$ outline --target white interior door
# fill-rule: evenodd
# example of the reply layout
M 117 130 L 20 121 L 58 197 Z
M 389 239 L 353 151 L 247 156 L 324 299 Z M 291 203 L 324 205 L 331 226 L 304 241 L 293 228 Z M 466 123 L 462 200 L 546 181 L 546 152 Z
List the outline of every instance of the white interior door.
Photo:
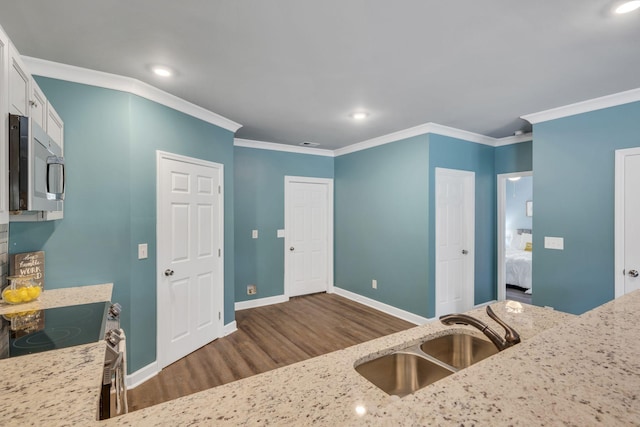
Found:
M 223 263 L 222 259 L 223 237 L 223 198 L 222 189 L 223 165 L 166 153 L 158 152 L 157 258 L 158 262 L 158 364 L 163 368 L 222 335 L 223 325 Z
M 615 296 L 618 297 L 627 293 L 640 289 L 640 193 L 639 189 L 640 179 L 640 147 L 616 151 L 616 208 L 615 231 L 616 251 Z
M 466 311 L 472 308 L 474 303 L 474 281 L 475 207 L 475 172 L 436 168 L 435 177 L 436 205 L 435 213 L 436 231 L 436 316 L 452 313 Z
M 285 177 L 285 292 L 288 297 L 332 290 L 333 283 L 333 181 L 329 179 L 294 177 Z

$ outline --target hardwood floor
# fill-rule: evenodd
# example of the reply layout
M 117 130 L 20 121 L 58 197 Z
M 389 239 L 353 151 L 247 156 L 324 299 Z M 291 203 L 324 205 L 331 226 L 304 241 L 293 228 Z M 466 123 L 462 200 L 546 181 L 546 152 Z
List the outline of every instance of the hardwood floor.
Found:
M 382 336 L 408 329 L 415 325 L 336 295 L 323 293 L 293 298 L 288 302 L 236 312 L 237 331 L 226 337 L 220 338 L 167 367 L 156 376 L 128 392 L 129 411 L 136 410 L 274 369 L 344 348 Z

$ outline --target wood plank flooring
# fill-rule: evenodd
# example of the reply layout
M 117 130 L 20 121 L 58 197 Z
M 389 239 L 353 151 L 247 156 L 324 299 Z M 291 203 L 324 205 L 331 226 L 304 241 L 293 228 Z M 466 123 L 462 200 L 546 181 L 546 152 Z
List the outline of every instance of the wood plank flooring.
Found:
M 156 376 L 128 392 L 129 411 L 136 410 L 274 369 L 390 334 L 411 328 L 413 324 L 333 294 L 321 293 L 293 298 L 288 302 L 236 312 L 237 331 L 226 337 L 220 338 L 167 367 Z

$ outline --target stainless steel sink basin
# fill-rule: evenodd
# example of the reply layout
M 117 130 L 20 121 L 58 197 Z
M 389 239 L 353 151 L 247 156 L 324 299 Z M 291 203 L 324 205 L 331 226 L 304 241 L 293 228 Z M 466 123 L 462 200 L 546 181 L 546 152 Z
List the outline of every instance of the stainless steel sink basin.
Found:
M 443 378 L 455 372 L 445 368 L 425 358 L 412 353 L 402 352 L 396 352 L 358 365 L 355 369 L 368 380 L 388 394 L 402 397 Z
M 462 369 L 500 352 L 492 342 L 467 334 L 451 334 L 435 338 L 425 342 L 419 347 L 423 352 L 457 369 Z

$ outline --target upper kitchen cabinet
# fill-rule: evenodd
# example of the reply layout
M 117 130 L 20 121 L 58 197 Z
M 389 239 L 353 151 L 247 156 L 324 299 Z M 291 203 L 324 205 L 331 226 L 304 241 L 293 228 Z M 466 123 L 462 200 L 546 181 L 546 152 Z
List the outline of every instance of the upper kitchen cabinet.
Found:
M 23 62 L 19 53 L 13 44 L 9 42 L 9 64 L 8 77 L 9 113 L 24 116 L 30 116 L 30 76 L 27 72 Z
M 0 27 L 0 171 L 4 171 L 0 175 L 0 224 L 5 224 L 9 222 L 8 199 L 8 104 L 9 100 L 8 93 L 8 69 L 9 47 L 9 39 Z
M 32 121 L 36 123 L 46 131 L 47 129 L 47 101 L 45 95 L 32 77 L 30 77 L 30 95 L 29 101 L 30 113 L 28 114 Z
M 46 126 L 42 126 L 46 131 L 49 136 L 59 145 L 64 153 L 64 124 L 62 120 L 56 111 L 51 104 L 47 102 L 46 105 Z

